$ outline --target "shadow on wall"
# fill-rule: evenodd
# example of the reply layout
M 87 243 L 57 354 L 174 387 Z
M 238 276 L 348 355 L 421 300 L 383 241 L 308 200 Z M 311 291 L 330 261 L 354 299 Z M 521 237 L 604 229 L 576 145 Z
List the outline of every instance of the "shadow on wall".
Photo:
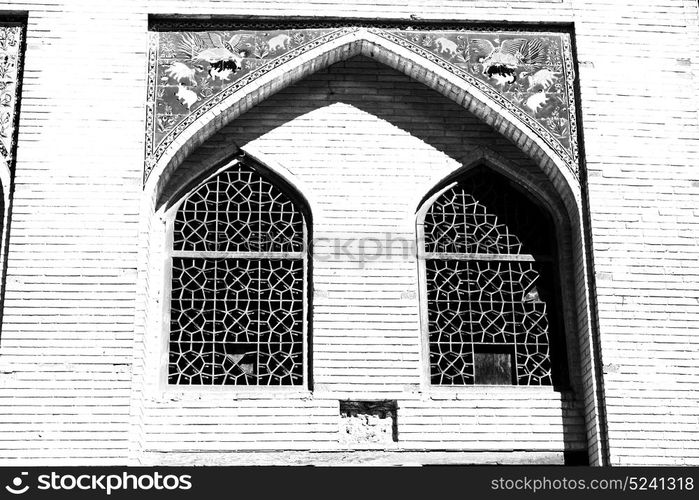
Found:
M 457 163 L 474 148 L 486 146 L 530 173 L 533 180 L 543 186 L 552 184 L 535 163 L 506 138 L 457 104 L 435 91 L 395 70 L 366 57 L 359 56 L 336 64 L 280 91 L 224 127 L 188 156 L 168 182 L 159 199 L 164 201 L 202 175 L 211 167 L 211 158 L 220 157 L 223 151 L 233 152 L 237 146 L 243 147 L 285 125 L 323 108 L 336 105 L 350 106 L 376 118 L 387 122 L 445 155 Z M 561 416 L 563 427 L 563 461 L 572 464 L 587 464 L 587 451 L 579 447 L 585 440 L 581 398 L 572 391 L 566 390 L 560 393 Z M 373 130 L 367 129 L 361 135 L 367 142 L 387 141 L 386 136 L 372 136 Z M 350 138 L 352 149 L 357 149 L 357 135 Z M 313 123 L 313 130 L 322 131 L 323 123 Z M 307 136 L 302 139 L 307 143 L 315 139 Z M 302 152 L 302 143 L 296 146 Z M 533 420 L 539 415 L 530 415 Z
M 176 191 L 202 174 L 202 168 L 207 169 L 211 162 L 208 158 L 219 157 L 222 149 L 235 151 L 235 145 L 242 147 L 286 124 L 322 108 L 339 104 L 353 107 L 387 122 L 436 149 L 458 162 L 474 147 L 485 145 L 530 172 L 536 182 L 546 183 L 550 182 L 533 162 L 513 143 L 459 105 L 424 85 L 391 68 L 365 56 L 357 56 L 318 72 L 266 99 L 216 133 L 190 155 L 178 169 L 159 198 L 166 200 Z M 371 130 L 367 130 L 367 140 L 371 141 Z

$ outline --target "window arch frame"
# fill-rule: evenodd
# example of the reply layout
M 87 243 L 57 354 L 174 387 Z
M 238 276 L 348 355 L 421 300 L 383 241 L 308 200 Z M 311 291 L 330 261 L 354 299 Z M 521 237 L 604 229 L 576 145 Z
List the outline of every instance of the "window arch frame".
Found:
M 508 161 L 486 148 L 482 148 L 474 153 L 463 158 L 462 166 L 432 186 L 418 203 L 415 217 L 418 276 L 418 297 L 419 309 L 422 389 L 427 392 L 458 391 L 478 389 L 495 390 L 507 389 L 514 390 L 540 390 L 563 392 L 572 390 L 574 386 L 574 374 L 570 372 L 571 359 L 576 359 L 575 327 L 576 315 L 573 296 L 564 290 L 563 280 L 571 277 L 568 267 L 569 262 L 565 255 L 567 249 L 564 243 L 561 228 L 564 219 L 561 210 L 544 190 L 539 188 L 524 174 Z M 552 321 L 556 331 L 549 330 L 549 353 L 552 369 L 552 383 L 547 385 L 509 384 L 466 384 L 432 384 L 428 294 L 427 263 L 430 253 L 426 249 L 424 221 L 427 214 L 436 201 L 445 193 L 473 175 L 477 175 L 480 169 L 500 177 L 511 185 L 511 189 L 517 191 L 531 203 L 543 211 L 550 220 L 551 235 L 550 235 L 552 275 L 550 280 L 553 288 L 553 307 L 555 311 Z M 516 256 L 508 262 L 520 259 Z M 474 262 L 474 258 L 462 260 Z M 509 261 L 504 258 L 495 260 Z
M 167 391 L 189 392 L 218 391 L 268 394 L 277 393 L 306 393 L 313 389 L 312 364 L 312 226 L 312 216 L 310 205 L 304 196 L 287 177 L 276 172 L 271 168 L 242 151 L 238 150 L 188 180 L 170 196 L 170 201 L 165 203 L 161 218 L 164 225 L 163 252 L 162 310 L 159 374 L 159 386 Z M 208 258 L 247 259 L 299 259 L 302 263 L 302 314 L 302 369 L 301 382 L 297 384 L 178 384 L 169 382 L 171 323 L 174 257 L 186 255 L 192 258 L 197 258 L 196 254 L 209 254 Z M 284 194 L 301 216 L 302 228 L 302 246 L 300 252 L 228 252 L 178 251 L 174 249 L 175 223 L 180 208 L 196 191 L 208 182 L 230 169 L 237 164 L 241 164 L 254 172 Z M 211 256 L 214 252 L 228 255 L 223 257 Z

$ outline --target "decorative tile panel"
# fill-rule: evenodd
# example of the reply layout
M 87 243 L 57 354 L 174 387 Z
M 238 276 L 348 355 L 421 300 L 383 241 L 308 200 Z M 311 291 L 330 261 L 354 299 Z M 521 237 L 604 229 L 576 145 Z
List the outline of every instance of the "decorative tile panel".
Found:
M 144 183 L 155 164 L 177 137 L 196 120 L 228 97 L 272 70 L 314 49 L 351 33 L 365 31 L 411 51 L 417 61 L 428 60 L 477 88 L 520 119 L 565 161 L 576 177 L 578 157 L 573 64 L 570 35 L 564 32 L 503 30 L 491 28 L 467 29 L 461 26 L 399 26 L 295 25 L 236 25 L 227 30 L 213 24 L 187 28 L 175 25 L 162 25 L 150 33 L 146 152 Z
M 22 64 L 23 45 L 23 33 L 24 27 L 16 23 L 0 21 L 0 155 L 8 166 L 13 166 L 13 155 L 18 106 L 20 81 L 19 81 Z

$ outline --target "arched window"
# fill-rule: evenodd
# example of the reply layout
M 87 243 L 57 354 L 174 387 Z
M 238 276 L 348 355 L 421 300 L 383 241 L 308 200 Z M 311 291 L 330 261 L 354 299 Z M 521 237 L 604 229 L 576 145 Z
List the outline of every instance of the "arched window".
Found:
M 483 167 L 478 167 L 463 178 L 446 186 L 433 195 L 422 209 L 419 235 L 424 238 L 423 284 L 429 352 L 430 382 L 437 385 L 502 384 L 523 385 L 550 385 L 559 383 L 561 359 L 556 359 L 562 340 L 556 277 L 554 227 L 548 214 L 503 177 Z
M 200 185 L 178 205 L 172 224 L 172 259 L 168 383 L 190 385 L 298 386 L 304 384 L 307 367 L 306 329 L 307 291 L 306 222 L 301 203 L 294 197 L 290 188 L 248 161 L 234 160 L 230 165 Z

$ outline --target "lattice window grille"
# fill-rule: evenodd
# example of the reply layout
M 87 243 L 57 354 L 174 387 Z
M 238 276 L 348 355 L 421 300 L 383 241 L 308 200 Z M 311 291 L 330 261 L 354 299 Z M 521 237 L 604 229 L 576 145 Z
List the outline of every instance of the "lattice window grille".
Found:
M 168 383 L 186 385 L 296 386 L 304 384 L 307 364 L 306 329 L 307 294 L 306 289 L 307 263 L 306 252 L 307 230 L 303 215 L 293 200 L 264 175 L 240 161 L 236 161 L 195 189 L 178 207 L 172 225 L 170 328 Z
M 552 385 L 551 336 L 553 256 L 550 229 L 541 219 L 543 212 L 523 209 L 507 184 L 485 171 L 445 188 L 428 201 L 420 233 L 424 241 L 424 274 L 427 290 L 427 331 L 430 357 L 429 374 L 433 385 L 470 385 L 490 382 L 479 380 L 474 361 L 479 353 L 497 350 L 513 369 L 511 383 L 515 385 Z

